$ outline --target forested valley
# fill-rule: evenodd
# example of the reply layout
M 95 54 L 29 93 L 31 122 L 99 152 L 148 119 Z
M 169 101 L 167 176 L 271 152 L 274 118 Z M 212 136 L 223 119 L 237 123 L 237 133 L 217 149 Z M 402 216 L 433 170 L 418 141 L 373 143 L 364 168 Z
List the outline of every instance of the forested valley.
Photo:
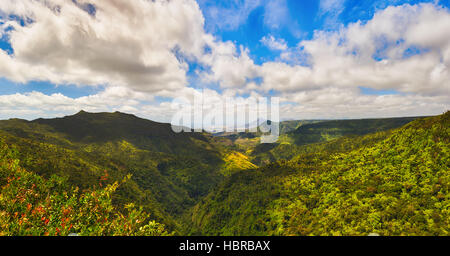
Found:
M 280 138 L 277 144 L 261 144 L 259 133 L 210 134 L 206 133 L 174 133 L 170 125 L 158 123 L 122 113 L 90 113 L 82 111 L 74 115 L 61 118 L 29 121 L 18 119 L 0 121 L 0 235 L 67 235 L 73 233 L 84 235 L 366 235 L 373 233 L 384 235 L 450 235 L 450 152 L 450 112 L 435 117 L 420 117 L 356 120 L 301 120 L 280 123 Z

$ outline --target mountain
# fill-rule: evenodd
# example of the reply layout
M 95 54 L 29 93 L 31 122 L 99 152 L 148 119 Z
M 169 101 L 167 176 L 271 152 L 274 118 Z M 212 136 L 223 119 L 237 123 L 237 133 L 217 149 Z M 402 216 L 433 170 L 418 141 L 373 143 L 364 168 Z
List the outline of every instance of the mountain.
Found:
M 216 137 L 224 138 L 232 142 L 235 150 L 246 152 L 258 146 L 261 142 L 261 136 L 263 135 L 259 130 L 256 132 L 224 132 L 212 134 Z M 319 120 L 293 120 L 289 121 L 285 121 L 278 123 L 273 124 L 275 125 L 279 125 L 279 133 L 284 137 L 288 136 L 287 134 L 291 133 L 298 128 L 303 125 L 321 122 L 323 122 Z M 271 121 L 265 121 L 259 122 L 259 127 L 264 124 L 271 124 Z
M 287 121 L 284 121 L 280 122 L 280 134 L 286 134 L 291 132 L 295 130 L 304 125 L 322 122 L 322 120 L 291 120 Z
M 67 178 L 69 183 L 83 189 L 98 185 L 100 178 L 107 173 L 110 178 L 110 183 L 121 180 L 131 173 L 133 178 L 118 189 L 114 201 L 118 205 L 124 205 L 131 202 L 145 206 L 148 211 L 155 215 L 156 219 L 174 230 L 178 229 L 177 216 L 196 203 L 199 198 L 205 195 L 224 178 L 223 168 L 236 170 L 238 166 L 228 167 L 222 159 L 233 151 L 225 151 L 219 143 L 215 143 L 211 135 L 199 133 L 174 133 L 169 124 L 162 124 L 139 118 L 135 116 L 121 113 L 88 113 L 83 111 L 71 116 L 53 119 L 39 119 L 32 121 L 13 119 L 0 122 L 0 136 L 7 143 L 17 148 L 22 166 L 47 179 L 55 174 Z
M 346 136 L 355 136 L 368 134 L 385 131 L 398 128 L 420 117 L 407 117 L 405 118 L 367 119 L 347 120 L 337 120 L 305 121 L 298 123 L 299 126 L 294 130 L 280 135 L 278 143 L 274 144 L 255 144 L 253 148 L 248 153 L 252 162 L 257 165 L 264 165 L 279 160 L 289 160 L 307 149 L 303 146 L 320 143 L 324 143 Z
M 89 113 L 82 111 L 74 115 L 62 118 L 50 119 L 36 119 L 30 123 L 45 125 L 52 128 L 53 131 L 64 135 L 64 137 L 73 142 L 82 143 L 101 143 L 124 140 L 129 142 L 141 149 L 169 153 L 195 154 L 203 150 L 203 145 L 194 145 L 188 148 L 184 146 L 192 140 L 197 140 L 200 142 L 209 142 L 203 133 L 174 133 L 170 124 L 159 123 L 137 117 L 133 115 L 118 112 L 112 113 Z M 210 160 L 215 156 L 209 155 L 204 160 Z
M 392 129 L 400 127 L 420 117 L 407 117 L 405 118 L 396 118 L 374 119 L 341 120 L 336 120 L 307 124 L 299 127 L 291 133 L 296 145 L 302 145 L 326 141 L 348 135 L 364 135 Z
M 448 113 L 439 117 L 387 119 L 324 121 L 294 121 L 280 124 L 284 132 L 277 144 L 259 144 L 259 134 L 243 133 L 219 136 L 206 133 L 175 133 L 169 124 L 158 123 L 122 113 L 90 113 L 82 111 L 74 115 L 51 119 L 39 119 L 31 121 L 16 119 L 0 121 L 0 144 L 10 149 L 21 173 L 40 184 L 45 192 L 55 196 L 62 205 L 74 203 L 78 200 L 67 202 L 61 197 L 65 191 L 79 199 L 96 191 L 110 199 L 114 212 L 127 213 L 131 203 L 151 215 L 148 219 L 165 226 L 167 233 L 205 235 L 305 235 L 341 234 L 364 235 L 371 231 L 383 234 L 445 234 L 448 216 L 448 169 L 449 159 L 448 142 L 449 132 Z M 10 170 L 8 160 L 1 163 L 0 190 L 10 194 L 1 203 L 0 215 L 4 213 L 3 208 L 14 209 L 14 205 L 5 200 L 30 184 L 18 182 L 14 188 L 8 188 L 6 184 Z M 0 225 L 14 225 L 18 224 L 0 218 Z M 28 205 L 20 205 L 20 211 L 26 211 Z M 104 190 L 115 186 L 115 193 Z M 48 203 L 46 198 L 41 198 L 42 203 Z M 386 209 L 379 205 L 389 205 Z
M 191 234 L 216 235 L 366 235 L 370 233 L 377 233 L 383 235 L 449 235 L 450 215 L 448 208 L 450 204 L 450 111 L 441 116 L 419 119 L 396 130 L 381 132 L 364 136 L 345 137 L 322 144 L 305 146 L 304 151 L 289 161 L 277 161 L 253 171 L 241 171 L 235 173 L 225 180 L 212 192 L 191 210 L 191 214 L 185 217 L 194 223 L 190 230 Z

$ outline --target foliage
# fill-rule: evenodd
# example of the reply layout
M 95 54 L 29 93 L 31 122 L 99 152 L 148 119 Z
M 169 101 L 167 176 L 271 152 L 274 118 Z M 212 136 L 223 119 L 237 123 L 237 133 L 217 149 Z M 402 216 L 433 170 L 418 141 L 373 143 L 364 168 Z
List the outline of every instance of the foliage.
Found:
M 143 211 L 142 207 L 137 208 L 132 204 L 127 205 L 123 213 L 112 205 L 112 195 L 120 185 L 116 182 L 103 188 L 88 190 L 80 192 L 78 188 L 70 188 L 65 179 L 54 175 L 47 180 L 20 167 L 18 160 L 14 158 L 14 153 L 5 143 L 0 143 L 0 235 L 24 236 L 29 235 L 37 236 L 46 235 L 54 236 L 58 235 L 63 236 L 73 233 L 84 236 L 92 236 L 141 235 L 152 236 L 167 235 L 163 225 L 150 220 L 150 216 Z M 106 181 L 108 175 L 103 175 L 101 182 Z
M 308 124 L 301 126 L 290 134 L 294 139 L 296 145 L 302 145 L 333 140 L 340 137 L 350 135 L 364 135 L 392 129 L 400 127 L 416 119 L 416 117 L 409 117 L 405 118 L 375 119 L 342 120 L 337 120 Z
M 257 168 L 257 166 L 250 162 L 248 157 L 245 155 L 241 153 L 237 152 L 234 151 L 226 154 L 223 159 L 224 159 L 224 165 L 221 169 L 221 171 L 224 176 L 228 176 L 235 172 L 242 170 L 248 170 Z
M 163 235 L 168 233 L 203 235 L 364 235 L 375 232 L 385 235 L 449 235 L 449 113 L 438 117 L 419 119 L 411 123 L 416 118 L 326 121 L 294 121 L 281 123 L 282 133 L 278 144 L 259 144 L 260 134 L 245 133 L 214 135 L 203 133 L 173 133 L 170 125 L 157 123 L 120 113 L 81 113 L 63 118 L 29 121 L 14 119 L 0 122 L 1 157 L 0 174 L 0 229 L 3 235 L 66 235 L 73 232 L 85 235 Z M 143 212 L 151 212 L 153 221 Z
M 242 171 L 234 174 L 193 209 L 189 218 L 195 224 L 190 230 L 192 234 L 200 233 L 210 235 L 365 235 L 374 232 L 384 235 L 449 235 L 450 227 L 450 154 L 449 150 L 450 136 L 450 112 L 441 116 L 417 120 L 398 130 L 361 137 L 344 138 L 321 145 L 315 145 L 309 152 L 306 150 L 291 161 L 280 161 L 251 172 Z M 350 147 L 354 138 L 356 147 Z
M 39 119 L 31 122 L 17 119 L 0 121 L 0 135 L 8 144 L 16 146 L 22 167 L 48 179 L 54 174 L 67 178 L 69 184 L 83 189 L 95 186 L 105 170 L 109 170 L 110 184 L 123 179 L 127 174 L 132 174 L 131 180 L 119 187 L 113 197 L 113 203 L 118 207 L 131 203 L 143 206 L 145 210 L 151 212 L 157 221 L 165 224 L 169 230 L 175 231 L 179 229 L 178 217 L 187 209 L 193 206 L 199 198 L 209 193 L 211 189 L 223 179 L 220 168 L 224 163 L 222 159 L 223 148 L 208 135 L 192 133 L 177 134 L 172 131 L 170 125 L 157 123 L 121 113 L 100 113 L 96 114 L 81 112 L 73 116 L 54 119 Z

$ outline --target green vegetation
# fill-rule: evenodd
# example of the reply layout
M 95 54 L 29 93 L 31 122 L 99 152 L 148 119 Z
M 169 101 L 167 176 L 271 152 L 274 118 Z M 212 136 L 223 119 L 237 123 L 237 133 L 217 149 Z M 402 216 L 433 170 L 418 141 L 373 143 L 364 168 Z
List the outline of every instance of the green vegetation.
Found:
M 222 143 L 226 143 L 228 147 L 232 146 L 233 149 L 247 153 L 251 152 L 251 150 L 259 145 L 262 133 L 260 132 L 232 132 L 228 133 L 220 133 L 214 134 L 215 137 L 222 138 Z M 279 131 L 281 136 L 279 142 L 282 143 L 290 141 L 294 142 L 291 133 L 303 125 L 310 124 L 318 123 L 322 121 L 308 120 L 302 120 L 300 121 L 284 121 L 279 123 Z
M 290 160 L 299 154 L 311 151 L 309 145 L 315 144 L 314 148 L 319 148 L 322 150 L 330 151 L 330 144 L 325 143 L 344 137 L 354 137 L 351 141 L 342 145 L 348 148 L 355 148 L 360 145 L 359 136 L 368 134 L 372 134 L 393 129 L 398 128 L 416 119 L 416 117 L 410 117 L 406 118 L 371 119 L 355 120 L 314 121 L 306 121 L 300 122 L 296 130 L 286 133 L 282 133 L 277 144 L 257 144 L 251 149 L 248 152 L 251 161 L 255 164 L 260 166 L 281 160 Z M 286 122 L 282 122 L 280 127 L 286 126 Z M 320 143 L 323 147 L 316 147 Z M 340 144 L 333 143 L 332 145 L 336 146 Z
M 409 118 L 401 118 L 379 119 L 342 120 L 338 120 L 315 123 L 308 124 L 301 126 L 291 133 L 290 134 L 294 139 L 296 145 L 302 145 L 321 142 L 328 141 L 347 135 L 364 135 L 392 129 L 400 127 L 418 118 L 415 117 L 411 117 Z
M 257 166 L 250 162 L 247 156 L 243 155 L 242 153 L 236 152 L 232 152 L 225 155 L 224 160 L 225 164 L 224 165 L 221 169 L 224 176 L 228 176 L 235 172 L 242 170 L 248 170 L 257 168 Z
M 155 220 L 166 225 L 169 230 L 176 231 L 180 229 L 180 224 L 177 218 L 196 203 L 198 199 L 206 194 L 223 179 L 220 168 L 226 163 L 222 160 L 223 151 L 218 143 L 213 143 L 209 135 L 193 133 L 179 134 L 172 132 L 170 125 L 157 123 L 121 113 L 102 113 L 96 114 L 81 112 L 73 116 L 55 119 L 40 119 L 33 121 L 17 120 L 0 121 L 0 136 L 10 145 L 14 145 L 18 151 L 18 157 L 23 167 L 47 179 L 54 175 L 64 177 L 70 185 L 83 189 L 98 185 L 98 180 L 108 171 L 110 178 L 110 184 L 124 179 L 128 174 L 132 174 L 131 180 L 119 187 L 113 197 L 113 203 L 119 208 L 130 203 L 143 206 L 145 211 L 151 212 Z
M 290 161 L 280 161 L 266 166 L 255 171 L 242 171 L 234 174 L 196 206 L 188 217 L 194 224 L 191 230 L 191 234 L 224 235 L 365 235 L 374 232 L 384 235 L 448 235 L 450 230 L 450 154 L 449 150 L 450 136 L 450 112 L 441 116 L 418 120 L 398 130 L 365 136 L 356 140 L 357 148 L 348 147 L 355 138 L 344 138 L 324 144 L 312 145 L 307 150 Z
M 4 143 L 0 141 L 0 235 L 11 235 L 15 236 L 36 235 L 66 236 L 72 233 L 85 236 L 107 236 L 118 235 L 123 236 L 140 235 L 155 236 L 168 235 L 163 225 L 150 220 L 150 215 L 146 214 L 141 208 L 137 208 L 132 204 L 127 205 L 124 210 L 120 211 L 112 205 L 111 196 L 119 186 L 117 182 L 104 188 L 81 191 L 77 188 L 70 187 L 64 179 L 55 175 L 47 180 L 20 167 L 20 161 L 15 158 L 15 153 Z M 99 181 L 100 186 L 109 177 L 105 176 Z
M 437 117 L 327 121 L 290 121 L 280 123 L 282 134 L 278 144 L 259 144 L 260 134 L 244 133 L 213 135 L 202 133 L 173 133 L 169 124 L 162 124 L 121 113 L 81 113 L 63 118 L 29 121 L 15 119 L 0 121 L 0 235 L 66 235 L 71 232 L 86 235 L 165 235 L 169 234 L 218 235 L 365 235 L 374 232 L 384 235 L 447 235 L 450 229 L 449 118 L 449 113 Z

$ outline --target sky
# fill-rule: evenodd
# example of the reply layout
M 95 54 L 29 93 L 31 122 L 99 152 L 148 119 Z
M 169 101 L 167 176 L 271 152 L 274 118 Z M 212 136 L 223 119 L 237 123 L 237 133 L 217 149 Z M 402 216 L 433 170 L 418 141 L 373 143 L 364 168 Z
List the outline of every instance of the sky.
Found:
M 0 5 L 0 119 L 17 118 L 30 119 L 70 115 L 82 110 L 93 112 L 109 112 L 120 111 L 162 122 L 169 122 L 175 112 L 172 102 L 177 97 L 191 98 L 203 92 L 205 102 L 216 102 L 227 97 L 279 97 L 281 104 L 280 119 L 327 119 L 438 115 L 450 109 L 450 0 L 415 1 L 401 0 L 234 0 L 222 1 L 200 0 L 44 0 L 1 0 Z

